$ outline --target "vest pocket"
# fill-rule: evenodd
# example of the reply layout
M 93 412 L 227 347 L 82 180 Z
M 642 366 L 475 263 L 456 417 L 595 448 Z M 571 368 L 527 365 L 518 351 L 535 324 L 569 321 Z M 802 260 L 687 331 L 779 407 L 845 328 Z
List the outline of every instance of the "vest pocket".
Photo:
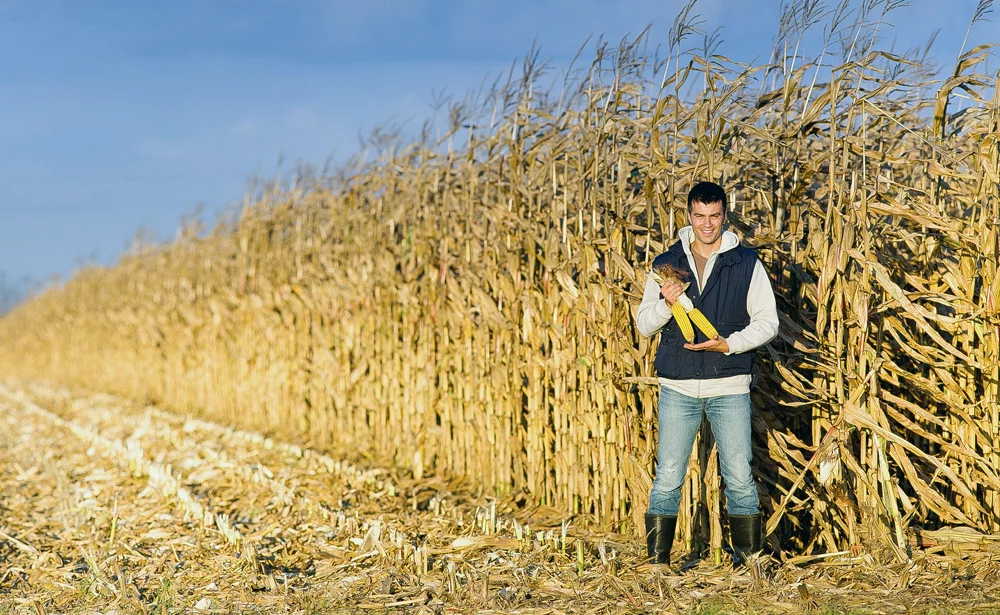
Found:
M 740 329 L 748 323 L 749 319 L 746 309 L 746 301 L 744 297 L 739 296 L 743 289 L 734 287 L 734 278 L 731 267 L 725 267 L 720 273 L 722 277 L 718 281 L 718 297 L 716 305 L 716 310 L 718 322 L 714 323 L 722 335 L 723 328 L 733 328 L 730 333 Z

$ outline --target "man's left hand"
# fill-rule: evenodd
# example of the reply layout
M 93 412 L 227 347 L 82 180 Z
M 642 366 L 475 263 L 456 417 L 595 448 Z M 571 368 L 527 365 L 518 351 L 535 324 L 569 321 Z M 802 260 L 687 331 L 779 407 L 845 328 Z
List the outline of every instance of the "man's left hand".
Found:
M 683 348 L 694 351 L 707 351 L 725 353 L 729 352 L 729 346 L 725 338 L 719 336 L 714 339 L 696 344 L 686 343 Z

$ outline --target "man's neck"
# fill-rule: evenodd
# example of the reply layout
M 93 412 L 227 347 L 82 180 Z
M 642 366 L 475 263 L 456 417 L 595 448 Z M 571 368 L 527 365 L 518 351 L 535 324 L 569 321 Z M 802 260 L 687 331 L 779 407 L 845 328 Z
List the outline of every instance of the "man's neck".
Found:
M 721 247 L 722 241 L 721 239 L 713 244 L 706 244 L 696 241 L 691 243 L 690 247 L 691 251 L 706 259 L 714 252 L 718 251 Z

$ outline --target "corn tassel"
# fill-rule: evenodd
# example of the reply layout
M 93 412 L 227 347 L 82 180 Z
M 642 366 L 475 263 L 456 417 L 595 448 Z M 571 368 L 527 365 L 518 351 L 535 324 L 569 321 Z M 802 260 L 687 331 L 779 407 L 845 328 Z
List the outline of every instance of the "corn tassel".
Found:
M 694 339 L 695 339 L 693 327 L 686 311 L 680 302 L 674 302 L 671 307 L 671 309 L 674 319 L 677 323 L 685 339 L 689 343 L 693 343 Z
M 709 340 L 713 340 L 717 338 L 719 334 L 715 327 L 710 322 L 699 309 L 694 308 L 689 311 L 688 315 L 690 319 L 704 334 Z

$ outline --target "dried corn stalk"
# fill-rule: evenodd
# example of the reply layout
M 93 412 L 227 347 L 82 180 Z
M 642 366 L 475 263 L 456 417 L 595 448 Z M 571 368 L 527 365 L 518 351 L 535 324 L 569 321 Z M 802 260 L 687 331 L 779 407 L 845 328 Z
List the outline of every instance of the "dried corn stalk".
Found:
M 539 94 L 534 64 L 479 112 L 456 104 L 454 134 L 467 136 L 462 153 L 421 143 L 382 151 L 372 163 L 314 190 L 272 191 L 206 236 L 188 234 L 168 246 L 138 248 L 112 269 L 88 269 L 15 310 L 0 321 L 0 373 L 96 388 L 346 451 L 379 451 L 416 476 L 438 473 L 468 476 L 500 494 L 523 490 L 539 503 L 640 528 L 655 448 L 655 340 L 640 339 L 631 320 L 643 287 L 638 275 L 673 237 L 685 211 L 684 194 L 699 179 L 714 179 L 731 191 L 732 226 L 758 251 L 771 275 L 781 311 L 780 337 L 759 354 L 755 454 L 769 525 L 790 549 L 809 552 L 875 544 L 897 558 L 910 525 L 962 525 L 994 533 L 1000 522 L 1000 315 L 998 273 L 1000 202 L 1000 100 L 996 83 L 974 73 L 987 56 L 981 47 L 964 54 L 946 88 L 928 95 L 926 69 L 879 53 L 856 54 L 825 82 L 782 71 L 796 60 L 745 70 L 716 57 L 663 76 L 635 41 L 601 53 L 588 77 L 560 105 Z M 705 471 L 710 454 L 695 452 L 678 535 L 717 546 L 725 524 L 716 500 Z M 815 467 L 827 478 L 820 442 L 836 427 L 842 481 L 814 481 Z M 959 85 L 971 94 L 962 113 L 947 114 L 947 97 Z M 942 111 L 930 123 L 923 109 L 940 101 Z M 708 88 L 698 94 L 685 91 L 695 81 Z

